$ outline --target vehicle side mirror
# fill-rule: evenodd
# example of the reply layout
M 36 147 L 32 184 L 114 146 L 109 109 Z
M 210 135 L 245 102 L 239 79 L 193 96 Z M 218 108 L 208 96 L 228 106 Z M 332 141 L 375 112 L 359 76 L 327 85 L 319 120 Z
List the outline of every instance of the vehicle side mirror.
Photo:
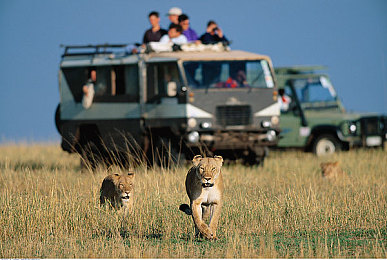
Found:
M 169 83 L 168 81 L 167 88 L 167 94 L 169 97 L 173 97 L 177 95 L 177 86 L 176 82 L 172 81 L 170 81 Z

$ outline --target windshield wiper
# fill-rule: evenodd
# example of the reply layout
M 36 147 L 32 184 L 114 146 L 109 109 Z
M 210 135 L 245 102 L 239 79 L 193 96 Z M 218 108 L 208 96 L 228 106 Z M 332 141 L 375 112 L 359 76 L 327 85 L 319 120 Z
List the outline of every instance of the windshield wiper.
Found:
M 261 78 L 263 74 L 263 69 L 257 76 L 251 83 L 252 84 L 248 84 L 249 91 L 247 92 L 251 92 L 251 89 L 254 87 L 252 87 L 254 84 L 256 82 Z M 256 86 L 259 87 L 261 86 Z
M 251 82 L 251 85 L 255 85 L 253 84 L 260 79 L 263 74 L 263 70 L 259 73 L 261 74 L 258 74 L 256 78 Z

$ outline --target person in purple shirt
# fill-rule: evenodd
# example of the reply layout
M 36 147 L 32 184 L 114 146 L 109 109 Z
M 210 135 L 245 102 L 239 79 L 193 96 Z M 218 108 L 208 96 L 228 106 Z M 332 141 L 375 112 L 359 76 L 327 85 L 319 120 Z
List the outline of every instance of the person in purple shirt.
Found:
M 179 23 L 183 30 L 183 35 L 185 35 L 188 41 L 188 43 L 195 42 L 199 42 L 197 33 L 192 29 L 190 27 L 189 17 L 185 14 L 181 14 L 178 18 Z

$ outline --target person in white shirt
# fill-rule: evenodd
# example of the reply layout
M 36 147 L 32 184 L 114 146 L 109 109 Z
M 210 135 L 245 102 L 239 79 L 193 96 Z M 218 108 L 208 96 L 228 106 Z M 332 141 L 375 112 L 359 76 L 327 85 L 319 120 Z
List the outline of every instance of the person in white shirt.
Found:
M 188 41 L 185 35 L 182 34 L 182 27 L 179 25 L 175 24 L 171 24 L 169 28 L 168 34 L 163 36 L 160 40 L 159 42 L 162 43 L 169 43 L 171 42 L 178 45 L 188 43 Z
M 85 109 L 89 109 L 91 107 L 93 100 L 95 92 L 94 89 L 94 85 L 96 81 L 96 70 L 94 69 L 93 68 L 90 72 L 90 77 L 82 89 L 83 93 L 82 101 L 82 105 Z
M 285 112 L 289 110 L 289 106 L 292 100 L 291 99 L 287 94 L 286 96 L 284 89 L 282 88 L 278 90 L 279 95 L 278 100 L 279 105 L 280 103 L 280 108 L 281 112 Z

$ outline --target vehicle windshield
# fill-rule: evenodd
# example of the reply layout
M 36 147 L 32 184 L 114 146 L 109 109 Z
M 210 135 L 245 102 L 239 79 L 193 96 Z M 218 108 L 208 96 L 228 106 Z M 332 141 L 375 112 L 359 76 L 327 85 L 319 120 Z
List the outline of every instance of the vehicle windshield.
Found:
M 294 85 L 298 98 L 301 103 L 329 102 L 336 101 L 336 93 L 333 87 L 327 78 L 323 77 L 318 78 L 300 79 L 294 81 Z
M 274 87 L 273 79 L 270 71 L 268 62 L 265 60 L 251 60 L 247 61 L 194 61 L 184 62 L 183 64 L 189 87 L 194 88 L 270 88 Z

